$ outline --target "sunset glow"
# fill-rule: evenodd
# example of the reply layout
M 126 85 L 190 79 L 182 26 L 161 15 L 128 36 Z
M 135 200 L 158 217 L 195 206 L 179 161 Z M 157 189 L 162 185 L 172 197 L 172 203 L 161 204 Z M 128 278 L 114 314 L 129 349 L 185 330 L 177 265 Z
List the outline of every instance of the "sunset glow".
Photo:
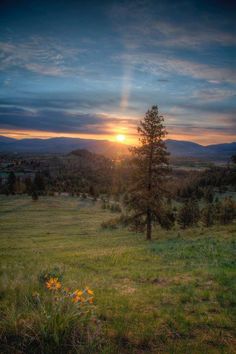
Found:
M 116 136 L 116 140 L 119 142 L 124 142 L 126 138 L 125 135 L 120 134 Z

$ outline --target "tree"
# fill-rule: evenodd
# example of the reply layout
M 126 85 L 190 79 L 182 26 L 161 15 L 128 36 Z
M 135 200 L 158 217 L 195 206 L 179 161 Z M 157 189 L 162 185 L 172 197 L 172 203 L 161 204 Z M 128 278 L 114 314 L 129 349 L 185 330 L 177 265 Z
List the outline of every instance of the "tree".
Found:
M 35 176 L 33 183 L 33 189 L 37 191 L 39 194 L 43 194 L 45 190 L 45 184 L 44 180 L 43 175 L 39 174 L 41 173 L 36 173 Z
M 132 169 L 131 186 L 128 191 L 125 202 L 128 212 L 132 214 L 128 217 L 138 230 L 143 231 L 146 229 L 146 239 L 151 241 L 152 235 L 152 230 L 153 222 L 160 222 L 162 220 L 163 210 L 163 198 L 165 193 L 164 186 L 169 169 L 168 166 L 168 154 L 164 140 L 163 140 L 167 133 L 163 124 L 164 120 L 163 116 L 160 115 L 157 106 L 153 106 L 145 115 L 144 119 L 140 123 L 137 129 L 139 136 L 139 146 L 131 148 L 132 156 L 133 157 L 131 161 Z
M 233 164 L 236 164 L 236 154 L 231 156 L 231 160 Z
M 198 222 L 200 217 L 200 213 L 198 204 L 197 200 L 187 200 L 189 201 L 185 201 L 185 202 L 181 208 L 179 210 L 177 219 L 180 226 L 185 229 L 187 227 L 193 226 L 194 225 Z
M 11 194 L 15 194 L 15 187 L 16 181 L 16 177 L 14 173 L 14 172 L 11 171 L 8 176 L 7 185 L 8 192 Z

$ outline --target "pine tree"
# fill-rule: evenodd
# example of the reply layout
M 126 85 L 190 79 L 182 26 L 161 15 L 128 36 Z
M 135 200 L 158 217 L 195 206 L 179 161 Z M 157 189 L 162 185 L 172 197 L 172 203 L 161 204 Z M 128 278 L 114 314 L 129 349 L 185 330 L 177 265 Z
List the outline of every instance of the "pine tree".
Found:
M 146 114 L 138 127 L 139 140 L 140 145 L 131 149 L 133 157 L 131 161 L 132 169 L 131 187 L 125 199 L 125 203 L 129 212 L 130 212 L 129 217 L 136 229 L 143 231 L 146 229 L 146 239 L 151 241 L 152 235 L 152 230 L 153 222 L 160 222 L 163 218 L 163 197 L 165 193 L 164 188 L 166 177 L 169 171 L 168 164 L 168 154 L 164 140 L 163 140 L 167 133 L 163 124 L 164 120 L 163 116 L 160 115 L 157 106 L 153 106 Z

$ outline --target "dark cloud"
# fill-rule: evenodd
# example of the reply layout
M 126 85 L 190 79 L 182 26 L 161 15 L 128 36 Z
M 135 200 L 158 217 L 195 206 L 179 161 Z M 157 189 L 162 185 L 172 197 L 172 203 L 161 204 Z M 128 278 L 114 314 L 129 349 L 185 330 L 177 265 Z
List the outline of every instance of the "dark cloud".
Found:
M 32 110 L 20 108 L 12 106 L 13 107 L 1 107 L 0 118 L 0 129 L 38 130 L 48 132 L 69 133 L 78 133 L 103 134 L 110 133 L 112 125 L 121 124 L 126 126 L 132 124 L 132 120 L 111 117 L 102 115 L 90 114 L 86 114 L 78 112 L 77 113 L 68 111 L 56 110 Z

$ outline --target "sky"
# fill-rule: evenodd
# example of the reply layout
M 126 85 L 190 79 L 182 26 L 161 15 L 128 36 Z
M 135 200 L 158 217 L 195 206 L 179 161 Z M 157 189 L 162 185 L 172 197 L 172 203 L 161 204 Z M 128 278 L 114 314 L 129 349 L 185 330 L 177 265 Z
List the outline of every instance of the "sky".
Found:
M 184 0 L 180 1 L 166 0 L 115 1 L 43 0 L 1 0 L 0 5 L 0 134 L 18 139 L 35 137 L 42 138 L 61 136 L 115 140 L 117 134 L 126 136 L 125 143 L 133 143 L 137 140 L 136 128 L 146 111 L 153 105 L 158 105 L 160 113 L 164 116 L 169 139 L 194 141 L 203 145 L 236 141 L 236 2 L 227 0 L 219 1 Z

